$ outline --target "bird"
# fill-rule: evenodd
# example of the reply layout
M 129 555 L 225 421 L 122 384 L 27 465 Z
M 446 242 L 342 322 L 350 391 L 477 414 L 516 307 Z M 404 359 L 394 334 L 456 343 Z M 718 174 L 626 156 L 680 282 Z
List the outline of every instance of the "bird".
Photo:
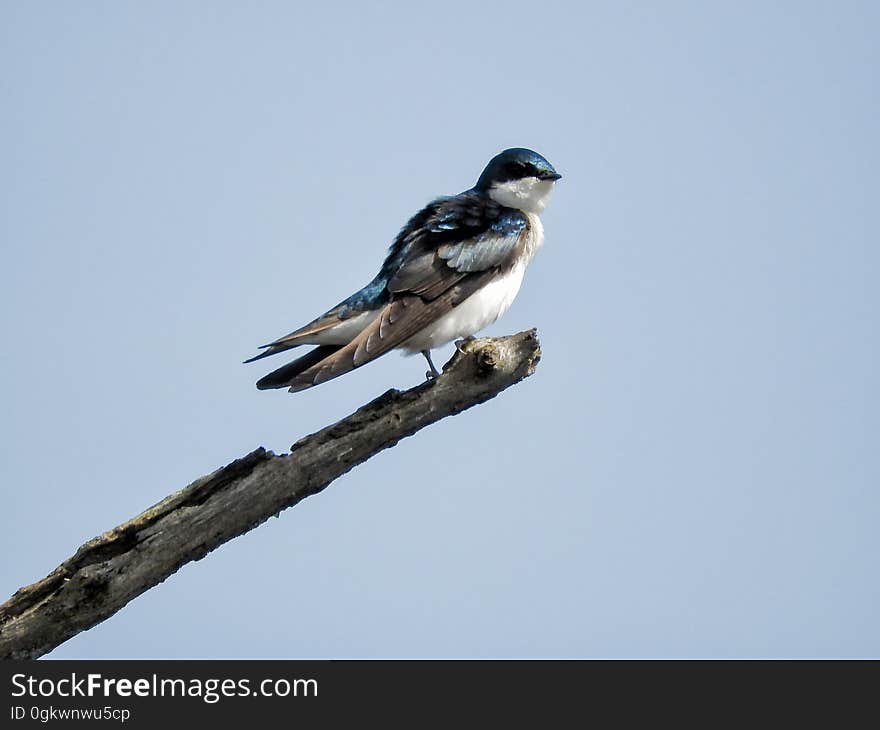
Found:
M 562 177 L 543 156 L 527 148 L 509 148 L 492 157 L 473 187 L 458 194 L 434 199 L 410 218 L 393 241 L 377 275 L 367 285 L 305 325 L 259 348 L 264 351 L 244 362 L 249 363 L 304 345 L 315 346 L 307 353 L 257 380 L 259 390 L 286 388 L 291 392 L 302 391 L 347 373 L 395 349 L 425 356 L 430 369 L 425 376 L 430 380 L 439 376 L 430 351 L 455 340 L 457 346 L 504 315 L 520 289 L 525 270 L 545 237 L 540 216 L 557 181 Z

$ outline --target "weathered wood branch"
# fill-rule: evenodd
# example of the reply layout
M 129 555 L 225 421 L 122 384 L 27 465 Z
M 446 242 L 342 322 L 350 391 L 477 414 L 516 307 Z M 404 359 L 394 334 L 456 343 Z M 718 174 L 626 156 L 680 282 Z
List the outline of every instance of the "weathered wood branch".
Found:
M 170 576 L 186 563 L 200 559 L 222 544 L 250 530 L 281 511 L 318 492 L 358 464 L 430 424 L 485 401 L 533 373 L 541 353 L 535 330 L 504 337 L 470 341 L 445 365 L 441 377 L 403 392 L 391 390 L 342 420 L 294 443 L 289 454 L 277 455 L 261 447 L 159 502 L 139 515 L 80 546 L 76 553 L 43 579 L 19 590 L 0 607 L 0 658 L 37 658 L 74 636 L 111 616 L 133 599 Z

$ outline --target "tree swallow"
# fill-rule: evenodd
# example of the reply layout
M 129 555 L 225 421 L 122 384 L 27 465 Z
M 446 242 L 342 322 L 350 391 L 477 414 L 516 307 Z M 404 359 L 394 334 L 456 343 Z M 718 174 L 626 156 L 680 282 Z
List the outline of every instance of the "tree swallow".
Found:
M 316 345 L 308 353 L 261 378 L 256 384 L 259 389 L 288 388 L 292 392 L 304 390 L 356 369 L 395 348 L 424 355 L 430 367 L 429 378 L 439 375 L 431 359 L 430 350 L 461 338 L 468 338 L 498 319 L 509 308 L 520 288 L 525 270 L 544 238 L 540 216 L 559 174 L 542 155 L 522 147 L 504 150 L 489 161 L 474 187 L 454 196 L 436 199 L 414 215 L 397 235 L 377 276 L 366 286 L 306 325 L 260 348 L 266 350 L 245 362 L 250 362 L 303 345 Z

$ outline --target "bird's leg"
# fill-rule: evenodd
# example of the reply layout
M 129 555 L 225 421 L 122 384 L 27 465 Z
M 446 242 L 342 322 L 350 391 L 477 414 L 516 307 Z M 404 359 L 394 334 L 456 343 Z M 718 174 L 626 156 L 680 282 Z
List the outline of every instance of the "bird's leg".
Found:
M 432 361 L 430 354 L 430 350 L 426 349 L 421 351 L 421 354 L 425 357 L 430 368 L 430 371 L 426 372 L 426 379 L 430 381 L 435 379 L 441 375 L 437 370 Z
M 462 351 L 462 346 L 466 343 L 472 341 L 476 339 L 474 335 L 469 335 L 461 339 L 456 340 L 454 344 L 459 353 L 465 354 L 463 350 Z

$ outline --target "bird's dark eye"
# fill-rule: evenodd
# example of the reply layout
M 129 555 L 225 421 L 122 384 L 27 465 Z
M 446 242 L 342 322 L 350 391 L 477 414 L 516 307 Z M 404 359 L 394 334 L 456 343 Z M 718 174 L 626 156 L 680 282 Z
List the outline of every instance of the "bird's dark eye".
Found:
M 509 172 L 512 179 L 517 179 L 530 176 L 534 174 L 529 165 L 525 163 L 517 161 L 512 163 L 509 167 Z

